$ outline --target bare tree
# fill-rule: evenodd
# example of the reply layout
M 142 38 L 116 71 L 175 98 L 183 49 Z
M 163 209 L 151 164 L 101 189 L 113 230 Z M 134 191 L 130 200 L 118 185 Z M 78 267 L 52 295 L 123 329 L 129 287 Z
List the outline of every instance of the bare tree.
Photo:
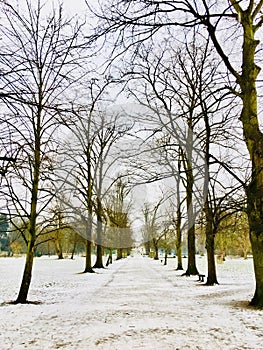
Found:
M 42 237 L 40 227 L 44 228 L 45 224 L 43 215 L 53 195 L 51 188 L 53 170 L 56 151 L 56 142 L 59 125 L 64 122 L 63 113 L 67 108 L 66 92 L 77 79 L 78 57 L 79 52 L 78 39 L 80 32 L 80 27 L 69 20 L 63 20 L 62 6 L 47 15 L 41 1 L 37 1 L 36 6 L 27 0 L 25 9 L 22 13 L 14 7 L 9 2 L 1 1 L 1 7 L 4 20 L 1 29 L 2 43 L 0 55 L 0 63 L 2 75 L 1 88 L 5 93 L 1 95 L 1 100 L 4 105 L 5 123 L 10 131 L 11 148 L 16 150 L 18 154 L 15 165 L 6 180 L 6 185 L 9 189 L 3 194 L 7 200 L 7 206 L 12 214 L 20 216 L 27 226 L 26 234 L 22 233 L 27 245 L 27 251 L 25 267 L 22 282 L 16 303 L 26 303 L 31 280 L 34 252 L 38 238 Z
M 185 275 L 198 274 L 195 258 L 195 228 L 194 223 L 197 207 L 201 210 L 205 196 L 203 189 L 207 184 L 205 167 L 206 169 L 205 159 L 194 134 L 199 132 L 198 128 L 202 117 L 202 111 L 200 105 L 200 95 L 204 94 L 205 87 L 200 87 L 200 82 L 204 68 L 203 62 L 208 51 L 198 47 L 194 40 L 186 43 L 183 47 L 173 48 L 167 38 L 164 48 L 157 46 L 158 53 L 153 53 L 154 44 L 149 47 L 141 47 L 141 51 L 137 55 L 137 60 L 132 65 L 131 72 L 126 73 L 135 81 L 136 90 L 131 84 L 130 92 L 148 112 L 149 124 L 154 123 L 153 136 L 162 140 L 162 132 L 167 136 L 160 145 L 160 157 L 166 165 L 166 173 L 162 176 L 172 176 L 176 173 L 174 163 L 179 153 L 182 154 L 181 161 L 185 176 L 186 210 L 188 217 L 188 267 Z M 203 45 L 207 46 L 207 40 Z
M 118 114 L 114 113 L 106 112 L 102 101 L 98 102 L 101 98 L 102 91 L 100 91 L 98 83 L 96 83 L 99 93 L 95 95 L 95 90 L 93 90 L 94 98 L 91 98 L 91 105 L 86 107 L 82 107 L 74 112 L 76 120 L 75 124 L 70 127 L 71 134 L 67 142 L 62 150 L 63 155 L 60 170 L 64 184 L 62 192 L 63 195 L 61 199 L 70 212 L 79 222 L 80 233 L 86 240 L 86 261 L 85 272 L 93 272 L 91 261 L 91 245 L 93 240 L 96 244 L 97 248 L 96 262 L 93 268 L 103 268 L 103 247 L 107 241 L 104 230 L 107 222 L 106 204 L 105 201 L 109 190 L 116 181 L 116 174 L 118 173 L 122 155 L 117 145 L 131 127 L 132 126 Z M 94 226 L 96 229 L 96 233 L 92 233 Z
M 149 203 L 145 203 L 143 210 L 144 226 L 144 237 L 150 242 L 154 249 L 154 260 L 158 260 L 159 258 L 159 244 L 161 240 L 165 234 L 165 230 L 162 230 L 163 226 L 163 221 L 162 223 L 163 215 L 159 213 L 158 213 L 164 200 L 163 196 L 156 204 L 152 209 Z
M 95 172 L 94 187 L 96 200 L 95 205 L 95 211 L 97 218 L 97 234 L 96 238 L 97 246 L 97 258 L 94 267 L 101 268 L 103 267 L 102 257 L 103 233 L 103 221 L 105 221 L 105 207 L 103 203 L 106 199 L 106 195 L 116 180 L 116 169 L 118 173 L 118 164 L 120 167 L 120 163 L 122 156 L 120 153 L 121 149 L 117 148 L 120 141 L 132 127 L 132 126 L 118 114 L 108 117 L 104 114 L 101 115 L 100 125 L 100 129 L 98 133 L 97 144 L 96 163 Z M 111 170 L 112 174 L 110 175 Z
M 172 226 L 173 226 L 176 233 L 176 245 L 177 265 L 176 270 L 183 270 L 182 253 L 182 243 L 183 223 L 182 225 L 183 217 L 183 211 L 182 207 L 184 200 L 185 202 L 185 197 L 182 192 L 180 184 L 182 180 L 181 177 L 181 155 L 179 152 L 178 159 L 178 163 L 177 161 L 178 168 L 176 174 L 177 174 L 175 178 L 176 184 L 176 206 L 175 203 L 170 204 L 172 209 L 170 212 L 169 216 L 169 220 Z
M 116 183 L 108 197 L 106 201 L 106 212 L 109 222 L 107 236 L 109 240 L 109 245 L 110 249 L 115 248 L 117 249 L 117 260 L 123 258 L 123 253 L 124 249 L 129 250 L 133 247 L 133 234 L 131 226 L 130 217 L 131 202 L 128 198 L 129 192 L 130 190 L 128 185 L 125 181 L 120 178 Z
M 73 222 L 80 234 L 85 240 L 86 251 L 84 272 L 88 272 L 93 273 L 92 262 L 92 245 L 93 237 L 92 237 L 94 209 L 94 194 L 96 166 L 97 144 L 98 133 L 101 127 L 98 123 L 97 110 L 97 105 L 106 89 L 108 82 L 98 82 L 96 78 L 91 78 L 88 84 L 88 88 L 90 101 L 87 106 L 83 105 L 73 107 L 74 123 L 69 125 L 70 135 L 63 141 L 61 149 L 60 166 L 58 173 L 58 177 L 62 181 L 63 185 L 59 197 L 68 212 L 68 215 Z

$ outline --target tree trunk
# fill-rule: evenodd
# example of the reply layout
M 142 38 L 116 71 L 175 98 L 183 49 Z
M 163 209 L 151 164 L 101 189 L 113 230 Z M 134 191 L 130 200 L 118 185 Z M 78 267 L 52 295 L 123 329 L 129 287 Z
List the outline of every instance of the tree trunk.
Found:
M 211 285 L 218 284 L 216 272 L 215 254 L 214 245 L 214 237 L 215 239 L 213 232 L 209 232 L 211 233 L 207 233 L 206 240 L 207 257 L 208 271 L 208 275 L 206 285 Z
M 206 233 L 206 243 L 207 255 L 208 275 L 206 284 L 209 285 L 211 285 L 218 284 L 216 270 L 215 255 L 215 251 L 214 246 L 215 236 L 211 228 L 207 228 Z
M 50 257 L 51 256 L 50 243 L 48 240 L 48 256 Z
M 26 261 L 23 274 L 22 282 L 21 284 L 19 293 L 17 298 L 15 302 L 16 304 L 21 303 L 26 303 L 30 285 L 31 281 L 32 273 L 33 262 L 34 258 L 34 254 L 35 242 L 31 240 L 28 244 L 26 257 Z
M 244 136 L 252 164 L 252 172 L 251 181 L 246 191 L 248 207 L 248 217 L 250 229 L 250 237 L 252 249 L 256 284 L 255 294 L 251 302 L 252 305 L 263 307 L 263 135 L 259 128 L 257 99 L 256 80 L 260 69 L 255 63 L 255 51 L 260 41 L 255 40 L 255 30 L 250 13 L 244 13 L 241 18 L 241 22 L 244 30 L 243 53 L 242 74 L 238 80 L 242 92 L 241 96 L 243 104 L 241 119 L 243 126 Z
M 86 243 L 85 241 L 86 247 L 85 266 L 84 273 L 94 273 L 94 271 L 92 268 L 92 208 L 90 205 L 88 215 L 88 220 L 86 230 Z
M 41 147 L 40 136 L 41 132 L 40 123 L 41 111 L 39 111 L 37 117 L 37 130 L 35 136 L 35 143 L 34 158 L 35 156 L 32 189 L 32 193 L 31 202 L 30 213 L 27 248 L 26 259 L 22 281 L 19 293 L 15 303 L 26 303 L 30 285 L 31 281 L 33 264 L 34 255 L 36 240 L 37 211 L 38 197 L 38 191 L 40 175 L 40 166 L 41 162 L 40 151 Z
M 158 247 L 158 242 L 154 239 L 153 238 L 154 252 L 155 250 L 154 255 L 154 260 L 159 260 Z
M 73 261 L 74 257 L 77 244 L 77 241 L 75 236 L 72 249 L 71 254 L 71 258 Z M 75 235 L 76 237 L 76 234 Z
M 251 182 L 247 189 L 248 216 L 250 232 L 250 238 L 253 256 L 254 268 L 256 284 L 255 292 L 251 304 L 259 307 L 263 307 L 263 136 L 259 129 L 258 125 L 255 125 L 255 120 L 252 118 L 254 110 L 252 107 L 256 103 L 253 91 L 251 91 L 250 104 L 248 102 L 244 103 L 244 107 L 242 113 L 242 121 L 243 121 L 246 138 L 252 161 L 252 177 Z M 247 122 L 247 115 L 252 117 Z
M 192 194 L 193 193 L 189 194 L 189 188 L 187 191 L 187 206 L 188 226 L 189 226 L 187 234 L 188 234 L 187 238 L 188 258 L 188 262 L 187 269 L 184 275 L 188 276 L 193 275 L 197 275 L 198 271 L 196 265 L 196 257 L 195 236 L 195 225 L 193 221 L 194 214 L 193 211 Z M 193 187 L 191 184 L 191 192 Z
M 59 238 L 56 238 L 54 243 L 55 243 L 56 252 L 57 252 L 58 259 L 61 259 L 59 260 L 63 259 L 63 254 L 61 242 Z
M 102 177 L 101 169 L 100 167 L 99 184 L 99 186 L 97 196 L 97 248 L 96 261 L 94 266 L 92 267 L 97 268 L 104 268 L 103 263 L 103 247 L 101 246 L 102 240 L 102 218 L 103 212 L 101 200 Z
M 211 285 L 218 284 L 216 271 L 215 254 L 215 236 L 213 220 L 213 215 L 210 207 L 208 198 L 207 197 L 205 204 L 206 226 L 206 243 L 207 257 L 208 275 L 206 285 Z
M 179 270 L 183 270 L 182 254 L 182 243 L 178 244 L 176 244 L 176 249 L 177 261 L 177 265 L 176 270 L 181 271 Z
M 249 250 L 245 249 L 243 251 L 243 256 L 244 260 L 247 260 L 248 256 L 248 251 Z
M 256 283 L 256 287 L 254 295 L 251 301 L 251 305 L 263 307 L 263 191 L 261 191 L 260 199 L 257 191 L 252 191 L 250 195 L 248 195 L 249 206 L 249 210 L 248 217 L 249 215 L 250 233 L 250 237 L 252 249 L 254 266 L 255 277 Z
M 110 249 L 108 258 L 106 264 L 106 266 L 110 266 L 108 265 L 112 264 L 112 249 Z
M 103 248 L 102 246 L 98 244 L 97 247 L 96 261 L 93 267 L 94 268 L 104 268 L 103 261 Z
M 92 269 L 92 243 L 88 238 L 85 243 L 86 243 L 86 251 L 85 262 L 85 266 L 84 273 L 92 273 L 96 272 Z
M 145 254 L 148 255 L 150 254 L 150 241 L 148 240 L 145 244 Z
M 164 261 L 164 265 L 167 265 L 167 248 L 165 248 L 165 254 Z
M 188 226 L 188 233 L 187 231 L 188 239 L 187 243 L 188 245 L 188 264 L 187 269 L 184 275 L 188 276 L 193 275 L 197 275 L 198 271 L 196 265 L 196 258 L 195 235 L 195 222 L 193 204 L 193 192 L 194 178 L 191 160 L 192 160 L 192 149 L 193 145 L 192 126 L 191 121 L 188 122 L 189 130 L 188 135 L 187 140 L 188 138 L 187 145 L 188 143 L 187 151 L 188 153 L 183 155 L 184 165 L 184 170 L 185 168 L 187 182 L 186 187 L 187 214 Z
M 263 307 L 263 245 L 262 232 L 258 237 L 255 232 L 251 232 L 251 241 L 253 254 L 256 285 L 256 289 L 253 297 L 251 301 L 251 305 L 257 306 L 259 307 Z
M 92 267 L 95 268 L 104 268 L 103 263 L 103 247 L 101 246 L 102 236 L 102 225 L 101 214 L 100 216 L 101 211 L 100 207 L 101 205 L 99 201 L 99 205 L 97 217 L 97 248 L 96 261 L 94 266 Z
M 176 249 L 177 261 L 177 265 L 176 270 L 183 270 L 182 255 L 182 241 L 181 222 L 181 214 L 180 203 L 179 204 L 179 208 L 177 211 L 176 231 Z M 180 202 L 180 198 L 179 197 L 179 202 Z
M 198 273 L 198 270 L 196 266 L 195 246 L 195 228 L 193 225 L 188 231 L 188 264 L 187 269 L 185 273 L 186 276 L 195 275 L 199 274 Z
M 122 248 L 118 248 L 117 251 L 117 260 L 119 260 L 123 258 L 123 249 Z

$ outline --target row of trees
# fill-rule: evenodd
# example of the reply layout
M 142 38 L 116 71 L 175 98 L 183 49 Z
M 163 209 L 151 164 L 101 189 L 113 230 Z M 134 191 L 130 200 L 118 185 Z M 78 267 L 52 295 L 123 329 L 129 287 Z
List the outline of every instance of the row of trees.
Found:
M 152 256 L 155 260 L 159 260 L 160 250 L 165 256 L 168 254 L 173 257 L 177 256 L 177 263 L 176 270 L 183 270 L 183 257 L 186 257 L 187 253 L 187 236 L 179 230 L 179 238 L 176 229 L 176 222 L 173 221 L 174 225 L 162 215 L 159 216 L 158 209 L 157 207 L 151 208 L 147 204 L 143 211 L 144 213 L 145 223 L 143 232 L 145 244 L 144 245 L 146 255 Z M 249 230 L 247 217 L 246 213 L 237 212 L 231 215 L 225 215 L 218 226 L 218 230 L 215 237 L 215 250 L 218 262 L 224 262 L 226 255 L 235 256 L 239 256 L 247 259 L 249 254 L 251 254 L 251 246 L 249 238 Z M 206 230 L 204 216 L 203 219 L 198 221 L 195 227 L 196 231 L 196 252 L 202 256 L 204 256 L 206 251 Z M 167 222 L 169 222 L 169 226 L 167 226 Z
M 233 98 L 228 102 L 233 111 L 236 102 L 239 107 L 235 112 L 233 128 L 241 127 L 242 133 L 238 132 L 230 134 L 232 142 L 236 143 L 243 137 L 249 155 L 251 171 L 247 179 L 245 170 L 242 177 L 236 174 L 237 165 L 233 172 L 220 160 L 219 164 L 226 170 L 230 170 L 231 175 L 238 181 L 245 193 L 246 202 L 245 206 L 248 217 L 253 255 L 256 285 L 255 293 L 251 303 L 258 306 L 263 306 L 263 253 L 262 225 L 263 211 L 262 142 L 263 138 L 260 123 L 258 108 L 258 90 L 260 82 L 259 75 L 260 71 L 258 55 L 260 51 L 260 33 L 263 21 L 262 12 L 263 1 L 244 1 L 226 0 L 219 3 L 208 0 L 197 0 L 193 2 L 172 0 L 166 1 L 135 0 L 130 2 L 113 0 L 109 2 L 102 2 L 99 10 L 95 6 L 93 12 L 99 17 L 99 23 L 94 34 L 94 40 L 104 38 L 115 37 L 111 60 L 116 61 L 120 55 L 128 59 L 130 64 L 137 63 L 138 53 L 145 44 L 151 48 L 154 43 L 159 42 L 164 56 L 169 52 L 164 45 L 173 37 L 172 46 L 175 47 L 175 42 L 185 42 L 182 32 L 184 27 L 187 37 L 193 38 L 200 34 L 198 41 L 207 35 L 209 45 L 216 53 L 221 63 L 216 68 L 216 72 L 224 81 L 224 85 Z M 213 196 L 215 185 L 213 181 L 211 185 L 211 164 L 214 159 L 210 143 L 214 138 L 212 131 L 214 122 L 211 115 L 215 114 L 215 108 L 209 109 L 209 97 L 215 100 L 212 106 L 217 105 L 221 98 L 218 92 L 209 89 L 211 93 L 203 98 L 203 93 L 198 102 L 203 118 L 205 137 L 204 149 L 208 167 L 209 194 L 205 201 L 205 214 L 206 218 L 208 263 L 210 267 L 208 279 L 212 282 L 215 278 L 213 246 L 218 213 L 222 210 L 216 205 L 210 206 L 215 202 Z M 171 91 L 168 81 L 163 88 L 155 78 L 148 81 L 160 97 L 160 101 L 169 112 L 174 97 L 167 102 L 166 94 Z M 200 93 L 200 84 L 195 85 L 195 80 L 188 80 L 188 96 L 191 96 L 190 85 L 194 86 Z M 188 118 L 188 127 L 194 130 L 195 114 Z M 190 115 L 198 101 L 194 99 L 188 111 Z M 191 73 L 203 66 L 203 62 L 191 69 Z M 203 75 L 201 81 L 203 87 L 207 87 L 205 76 Z M 193 242 L 193 231 L 189 240 L 189 248 Z M 164 74 L 171 78 L 170 72 L 164 69 Z M 224 126 L 229 125 L 225 114 Z M 192 272 L 195 264 L 192 265 L 188 272 Z M 144 56 L 144 63 L 148 61 L 148 57 Z M 146 102 L 157 101 L 150 98 Z M 222 144 L 222 139 L 215 142 Z M 133 58 L 129 61 L 128 54 Z
M 61 5 L 47 13 L 46 8 L 40 1 L 33 5 L 30 1 L 26 1 L 26 8 L 20 11 L 7 2 L 2 1 L 1 5 L 4 18 L 1 34 L 4 42 L 0 54 L 1 76 L 1 127 L 3 131 L 1 137 L 3 172 L 1 179 L 1 211 L 8 216 L 11 231 L 20 233 L 26 245 L 26 261 L 21 285 L 16 303 L 26 303 L 32 274 L 33 259 L 38 247 L 53 240 L 61 258 L 61 232 L 66 230 L 83 238 L 86 246 L 86 260 L 85 271 L 93 272 L 91 262 L 92 241 L 96 241 L 97 251 L 97 260 L 94 267 L 102 268 L 102 244 L 106 247 L 123 248 L 113 231 L 123 230 L 126 235 L 126 248 L 132 246 L 133 241 L 124 192 L 125 186 L 116 171 L 111 171 L 119 158 L 116 144 L 130 130 L 131 126 L 123 122 L 117 113 L 106 111 L 104 97 L 111 80 L 106 77 L 98 80 L 96 71 L 89 61 L 89 46 L 84 40 L 82 31 L 83 25 L 76 20 L 66 19 Z M 122 207 L 118 208 L 120 217 L 116 218 L 114 212 L 114 196 L 122 196 Z M 97 232 L 93 236 L 94 226 Z
M 176 228 L 176 222 L 171 220 L 158 212 L 159 207 L 150 208 L 149 204 L 146 204 L 143 210 L 143 214 L 145 222 L 143 226 L 143 238 L 146 256 L 154 253 L 153 257 L 157 260 L 159 256 L 160 249 L 165 252 L 177 257 L 177 270 L 182 270 L 182 256 L 187 253 L 187 236 L 177 237 Z M 215 239 L 215 249 L 219 259 L 225 260 L 226 255 L 237 255 L 246 258 L 251 251 L 251 247 L 249 239 L 249 231 L 247 219 L 245 213 L 238 212 L 225 217 L 220 224 Z M 50 255 L 57 255 L 58 259 L 63 259 L 65 256 L 73 259 L 75 254 L 85 255 L 86 239 L 66 224 L 61 227 L 45 235 L 47 241 L 36 246 L 35 252 L 35 256 Z M 24 254 L 27 248 L 20 231 L 10 228 L 6 214 L 0 214 L 0 252 L 5 256 L 10 256 Z M 131 239 L 132 235 L 126 235 L 121 230 L 112 232 L 107 236 L 113 240 L 109 244 L 110 248 L 114 246 L 122 248 L 117 249 L 117 258 L 121 258 L 123 247 L 127 246 L 127 242 Z M 201 255 L 205 255 L 205 220 L 200 220 L 196 226 L 196 251 Z M 128 227 L 127 222 L 127 212 L 121 214 L 121 210 L 109 208 L 111 219 L 110 227 Z M 112 205 L 121 206 L 118 196 L 112 198 L 113 202 Z M 92 243 L 92 252 L 95 253 L 95 247 Z M 130 241 L 130 247 L 133 247 L 133 241 Z M 113 249 L 106 249 L 107 253 Z

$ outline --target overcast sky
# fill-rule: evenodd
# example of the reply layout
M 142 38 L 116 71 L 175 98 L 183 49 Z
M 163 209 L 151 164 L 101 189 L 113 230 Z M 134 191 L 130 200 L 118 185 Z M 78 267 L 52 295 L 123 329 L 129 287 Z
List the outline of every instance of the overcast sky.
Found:
M 65 10 L 67 12 L 71 15 L 77 14 L 84 15 L 85 11 L 87 10 L 87 6 L 84 0 L 41 0 L 43 5 L 44 4 L 46 3 L 52 5 L 53 3 L 55 4 L 62 3 Z M 24 5 L 25 7 L 25 0 L 15 0 L 17 5 L 18 6 L 23 8 Z M 29 0 L 32 4 L 36 3 L 37 6 L 37 0 Z M 97 0 L 93 1 L 95 2 Z
M 61 0 L 61 4 L 62 2 L 64 5 L 65 10 L 69 11 L 69 13 L 73 13 L 72 12 L 80 14 L 84 14 L 87 9 L 87 5 L 85 4 L 85 0 Z M 48 0 L 51 1 L 53 0 Z

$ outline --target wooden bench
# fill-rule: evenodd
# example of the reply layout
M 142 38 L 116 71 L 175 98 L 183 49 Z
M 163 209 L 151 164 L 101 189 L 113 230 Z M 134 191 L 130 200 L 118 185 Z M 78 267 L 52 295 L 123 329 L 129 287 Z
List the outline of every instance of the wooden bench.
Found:
M 203 282 L 204 282 L 205 275 L 201 274 L 198 274 L 199 279 L 198 280 L 198 281 Z

